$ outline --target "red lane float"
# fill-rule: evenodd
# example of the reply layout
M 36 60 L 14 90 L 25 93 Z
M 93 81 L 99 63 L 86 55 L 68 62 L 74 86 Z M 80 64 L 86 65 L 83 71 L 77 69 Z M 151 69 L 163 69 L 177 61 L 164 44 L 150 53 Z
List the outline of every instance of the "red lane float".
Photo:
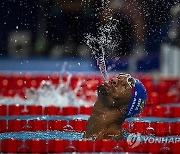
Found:
M 48 120 L 36 119 L 31 120 L 13 119 L 8 120 L 2 119 L 0 119 L 0 133 L 9 132 L 29 131 L 56 131 L 54 130 L 61 131 L 77 131 L 81 132 L 86 130 L 86 122 L 88 121 L 79 119 L 73 120 L 69 120 L 71 121 L 56 119 L 52 120 Z
M 171 106 L 170 108 L 171 116 L 174 117 L 180 117 L 180 106 Z
M 7 105 L 0 104 L 0 116 L 4 116 L 7 115 Z
M 22 131 L 25 129 L 23 127 L 26 125 L 27 121 L 26 120 L 16 119 L 11 119 L 13 120 L 8 120 L 8 126 L 7 124 L 8 130 L 8 132 L 17 132 Z
M 66 152 L 66 148 L 70 145 L 70 141 L 69 140 L 61 139 L 52 139 L 48 141 L 48 152 L 55 153 Z
M 24 148 L 25 149 L 20 149 L 20 152 L 27 152 L 35 153 L 35 152 L 39 153 L 43 153 L 47 152 L 47 146 L 46 142 L 48 142 L 46 140 L 38 139 L 29 139 L 25 141 L 25 145 L 30 148 L 27 149 L 27 151 L 23 151 L 26 149 Z
M 60 120 L 56 119 L 58 120 L 49 120 L 48 123 L 48 130 L 52 131 L 56 130 L 60 131 L 64 130 L 65 126 L 67 126 L 67 124 L 68 124 L 66 120 Z
M 81 106 L 79 109 L 79 114 L 81 114 L 90 115 L 92 112 L 93 106 Z
M 11 115 L 22 115 L 23 111 L 22 110 L 24 109 L 24 105 L 14 104 L 16 105 L 9 105 L 8 110 L 8 114 Z
M 138 116 L 143 117 L 161 117 L 165 118 L 163 117 L 170 118 L 176 118 L 180 117 L 180 106 L 168 106 L 158 105 L 154 105 L 152 106 L 147 106 L 144 108 L 143 109 Z
M 81 139 L 79 140 L 73 140 L 72 143 L 72 147 L 75 147 L 74 148 L 74 149 L 76 152 L 93 152 L 94 150 L 94 141 L 90 140 Z M 66 151 L 72 152 L 74 152 L 69 150 L 71 149 L 66 149 L 68 150 Z M 72 150 L 73 148 L 72 149 L 71 147 Z
M 43 113 L 43 107 L 39 105 L 27 105 L 26 108 L 27 112 L 24 112 L 25 114 L 30 115 L 42 115 Z
M 83 106 L 77 107 L 71 106 L 63 107 L 49 106 L 43 107 L 39 105 L 28 105 L 26 106 L 18 104 L 10 105 L 4 105 L 0 104 L 0 116 L 20 115 L 51 115 L 49 116 L 58 115 L 66 116 L 71 115 L 83 114 L 90 115 L 92 112 L 93 106 Z M 180 106 L 168 106 L 158 105 L 155 105 L 151 106 L 147 106 L 142 110 L 138 116 L 143 117 L 147 116 L 148 118 L 149 116 L 158 117 L 176 118 L 180 117 Z
M 171 135 L 176 135 L 176 134 L 180 135 L 180 121 L 176 121 L 178 122 L 174 122 L 170 123 L 170 131 Z
M 146 128 L 148 128 L 149 124 L 148 122 L 141 121 L 137 121 L 135 122 L 134 122 L 132 126 L 130 128 L 130 132 L 134 133 L 135 132 L 142 133 L 140 134 L 145 134 Z
M 166 106 L 162 106 L 158 105 L 156 106 L 152 106 L 151 111 L 151 116 L 160 117 L 166 117 L 167 109 L 167 107 Z
M 68 107 L 63 107 L 62 110 L 62 114 L 65 115 L 77 115 L 78 113 L 78 107 L 70 106 Z
M 13 104 L 15 105 L 10 105 L 8 106 L 8 110 L 7 115 L 11 116 L 12 115 L 43 115 L 43 107 L 39 105 L 31 105 L 23 106 L 25 105 Z
M 180 123 L 179 121 L 175 122 L 166 122 L 160 121 L 152 122 L 138 121 L 134 121 L 130 122 L 126 121 L 122 124 L 122 128 L 128 132 L 131 133 L 141 133 L 143 135 L 148 135 L 153 134 L 157 136 L 161 136 L 176 135 L 180 135 Z
M 7 120 L 3 119 L 0 119 L 0 133 L 5 132 L 7 132 Z
M 88 121 L 85 120 L 78 119 L 74 120 L 71 120 L 69 121 L 69 125 L 73 127 L 71 128 L 76 131 L 85 131 L 86 129 L 86 122 Z
M 150 94 L 149 92 L 148 98 L 147 105 L 156 105 L 160 104 L 159 94 L 156 92 L 151 92 Z
M 45 120 L 33 119 L 35 120 L 30 120 L 28 121 L 28 125 L 31 129 L 31 131 L 46 131 L 47 129 L 47 121 Z
M 19 139 L 15 139 L 11 138 L 12 139 L 2 139 L 1 142 L 1 152 L 10 153 L 15 153 L 19 152 L 19 148 L 23 143 L 23 141 Z
M 74 131 L 81 132 L 86 130 L 86 120 L 79 119 L 67 121 L 68 120 L 61 120 L 56 119 L 47 121 L 48 120 L 36 119 L 31 120 L 13 119 L 8 120 L 2 119 L 0 121 L 0 132 L 10 132 L 29 131 L 51 131 L 55 130 L 60 131 Z M 122 124 L 122 128 L 128 132 L 133 133 L 141 133 L 142 135 L 146 135 L 153 134 L 157 136 L 177 135 L 180 135 L 180 123 L 179 121 L 175 122 L 168 122 L 158 121 L 152 122 L 138 121 L 134 121 L 130 122 L 126 121 Z
M 77 107 L 71 106 L 63 107 L 49 106 L 43 107 L 39 105 L 28 105 L 26 106 L 18 104 L 9 105 L 4 105 L 0 104 L 0 116 L 4 116 L 19 115 L 64 115 L 62 116 L 74 115 L 81 114 L 90 115 L 92 111 L 93 106 L 83 106 Z
M 98 152 L 112 152 L 113 148 L 116 147 L 117 143 L 117 141 L 113 140 L 115 141 L 109 140 L 96 140 L 95 143 L 95 151 Z
M 24 141 L 19 139 L 15 139 L 9 138 L 11 139 L 2 139 L 0 143 L 1 148 L 1 152 L 10 153 L 15 153 L 19 152 L 24 153 L 51 153 L 72 152 L 136 152 L 149 153 L 147 152 L 156 153 L 180 153 L 180 142 L 178 141 L 174 143 L 160 143 L 156 142 L 152 143 L 146 142 L 141 142 L 134 147 L 131 147 L 131 144 L 129 144 L 128 140 L 118 140 L 120 141 L 113 140 L 109 140 L 105 139 L 101 140 L 88 140 L 84 139 L 74 140 L 71 141 L 66 139 L 52 139 L 48 140 L 36 139 L 28 139 Z
M 164 104 L 170 104 L 175 103 L 179 101 L 179 95 L 180 97 L 179 93 L 175 92 L 177 93 L 173 92 L 160 93 L 156 92 L 151 92 L 147 94 L 149 95 L 148 96 L 147 105 L 151 105 L 151 106 L 155 105 Z
M 48 107 L 44 107 L 44 115 L 61 115 L 60 108 L 55 106 L 46 106 Z

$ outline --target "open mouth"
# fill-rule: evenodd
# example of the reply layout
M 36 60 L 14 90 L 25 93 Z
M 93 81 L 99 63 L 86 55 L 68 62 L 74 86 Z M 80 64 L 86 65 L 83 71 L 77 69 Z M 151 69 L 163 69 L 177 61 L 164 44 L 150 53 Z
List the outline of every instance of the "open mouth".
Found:
M 108 94 L 109 92 L 109 91 L 112 87 L 112 85 L 108 82 L 104 82 L 104 83 L 98 86 L 98 93 L 100 93 L 104 95 L 110 95 Z

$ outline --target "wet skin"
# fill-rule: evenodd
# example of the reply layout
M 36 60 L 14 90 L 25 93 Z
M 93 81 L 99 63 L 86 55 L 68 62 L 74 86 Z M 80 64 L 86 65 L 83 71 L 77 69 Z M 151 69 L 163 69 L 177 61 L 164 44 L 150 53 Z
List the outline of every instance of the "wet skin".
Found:
M 106 82 L 101 85 L 97 88 L 98 92 L 98 98 L 95 104 L 91 115 L 87 122 L 87 126 L 85 135 L 83 136 L 87 138 L 98 139 L 119 139 L 123 138 L 121 128 L 122 123 L 124 120 L 128 105 L 132 96 L 132 89 L 130 85 L 128 83 L 126 74 L 119 74 L 117 77 L 112 79 L 108 82 Z

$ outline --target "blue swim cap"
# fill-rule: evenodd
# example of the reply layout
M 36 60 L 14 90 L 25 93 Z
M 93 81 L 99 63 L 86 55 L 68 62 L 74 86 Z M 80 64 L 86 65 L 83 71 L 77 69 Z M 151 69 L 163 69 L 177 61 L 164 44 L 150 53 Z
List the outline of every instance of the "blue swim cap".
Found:
M 140 112 L 145 105 L 145 103 L 147 96 L 146 90 L 143 84 L 142 83 L 142 82 L 135 78 L 131 77 L 130 80 L 132 80 L 133 84 L 132 85 L 132 97 L 128 106 L 127 112 L 126 115 L 125 119 L 126 118 L 133 117 L 135 115 L 139 113 L 140 113 Z

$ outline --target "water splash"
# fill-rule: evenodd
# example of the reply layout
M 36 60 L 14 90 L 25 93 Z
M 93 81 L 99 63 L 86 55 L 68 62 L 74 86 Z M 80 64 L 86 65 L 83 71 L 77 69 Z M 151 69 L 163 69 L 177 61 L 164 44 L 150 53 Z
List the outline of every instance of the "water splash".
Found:
M 74 106 L 88 105 L 90 106 L 94 104 L 94 102 L 89 101 L 85 100 L 84 96 L 80 97 L 81 98 L 77 97 L 77 93 L 80 91 L 82 91 L 81 86 L 84 81 L 79 79 L 75 88 L 76 89 L 72 89 L 70 85 L 72 76 L 72 74 L 68 74 L 67 81 L 63 81 L 61 77 L 59 83 L 57 86 L 52 84 L 53 83 L 49 80 L 43 80 L 38 88 L 36 89 L 32 87 L 26 90 L 25 94 L 27 99 L 25 100 L 17 96 L 12 98 L 2 97 L 0 99 L 1 104 L 6 104 L 6 105 L 10 104 L 14 104 L 18 102 L 18 104 L 26 105 L 30 105 L 34 104 L 38 105 L 47 106 L 53 105 L 62 107 L 71 105 Z
M 68 74 L 67 81 L 63 81 L 60 77 L 60 84 L 57 86 L 54 85 L 50 82 L 52 81 L 42 81 L 40 86 L 39 88 L 35 90 L 31 88 L 32 89 L 27 89 L 26 93 L 27 97 L 28 100 L 33 99 L 33 101 L 38 102 L 43 106 L 47 106 L 51 102 L 52 104 L 56 104 L 58 106 L 65 106 L 72 105 L 76 106 L 87 105 L 92 105 L 92 101 L 91 103 L 85 100 L 83 99 L 85 98 L 77 98 L 77 94 L 80 89 L 83 82 L 82 80 L 78 80 L 78 82 L 75 89 L 72 89 L 70 85 L 72 76 L 72 74 Z M 32 92 L 33 90 L 33 94 L 32 96 Z
M 114 19 L 111 16 L 109 19 L 108 17 L 108 21 L 105 25 L 101 25 L 98 29 L 97 35 L 96 37 L 91 34 L 86 34 L 85 37 L 85 42 L 90 49 L 91 49 L 92 53 L 97 61 L 97 65 L 99 66 L 100 71 L 103 76 L 105 80 L 108 80 L 108 76 L 105 61 L 105 53 L 112 52 L 118 45 L 118 41 L 116 33 L 117 32 L 117 28 L 118 20 Z M 102 7 L 107 7 L 109 1 L 103 1 L 103 3 Z

